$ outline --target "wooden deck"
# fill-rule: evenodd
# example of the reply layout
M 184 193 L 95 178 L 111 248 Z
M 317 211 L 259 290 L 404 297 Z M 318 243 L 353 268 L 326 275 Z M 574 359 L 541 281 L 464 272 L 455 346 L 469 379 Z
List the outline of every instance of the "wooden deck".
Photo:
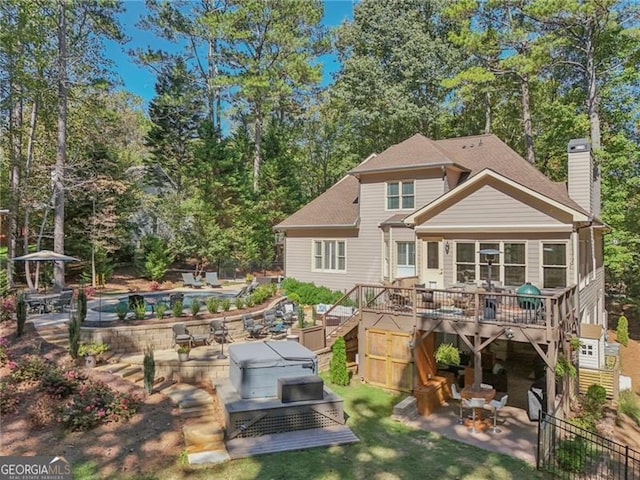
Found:
M 347 425 L 337 425 L 328 427 L 265 435 L 257 437 L 241 438 L 236 438 L 226 442 L 226 448 L 231 459 L 243 458 L 263 454 L 312 448 L 354 443 L 360 441 Z

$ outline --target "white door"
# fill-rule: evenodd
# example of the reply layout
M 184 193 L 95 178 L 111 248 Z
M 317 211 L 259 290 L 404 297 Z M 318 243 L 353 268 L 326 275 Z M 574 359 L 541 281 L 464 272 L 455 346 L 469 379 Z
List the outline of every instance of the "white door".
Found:
M 423 274 L 422 283 L 424 283 L 426 288 L 444 288 L 443 273 L 443 244 L 442 239 L 427 239 L 423 241 Z

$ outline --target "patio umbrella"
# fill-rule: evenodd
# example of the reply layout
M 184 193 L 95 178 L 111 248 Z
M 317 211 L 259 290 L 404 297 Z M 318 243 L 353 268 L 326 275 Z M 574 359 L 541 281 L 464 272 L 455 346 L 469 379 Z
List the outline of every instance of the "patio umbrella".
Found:
M 79 259 L 74 257 L 63 254 L 61 254 L 48 250 L 43 250 L 31 253 L 21 256 L 12 258 L 13 261 L 22 261 L 45 262 L 75 262 L 80 261 Z M 45 285 L 45 291 L 46 289 L 46 283 Z

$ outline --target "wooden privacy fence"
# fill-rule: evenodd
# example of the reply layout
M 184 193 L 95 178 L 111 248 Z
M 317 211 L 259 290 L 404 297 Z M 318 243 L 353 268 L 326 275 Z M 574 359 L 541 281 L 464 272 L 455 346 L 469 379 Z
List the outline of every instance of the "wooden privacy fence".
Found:
M 590 386 L 595 384 L 603 386 L 607 393 L 607 397 L 614 400 L 618 400 L 619 388 L 619 373 L 618 369 L 608 370 L 610 369 L 590 369 L 580 368 L 578 373 L 579 377 L 579 391 L 581 394 L 585 394 Z

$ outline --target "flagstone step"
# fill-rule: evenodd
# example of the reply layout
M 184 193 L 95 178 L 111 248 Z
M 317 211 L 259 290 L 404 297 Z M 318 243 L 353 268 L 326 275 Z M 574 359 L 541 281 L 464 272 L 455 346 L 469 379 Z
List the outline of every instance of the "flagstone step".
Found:
M 131 367 L 131 365 L 130 364 L 122 363 L 117 363 L 113 364 L 110 364 L 102 365 L 95 368 L 100 371 L 104 371 L 109 373 L 116 374 L 121 371 L 127 368 Z
M 199 422 L 199 423 L 183 425 L 183 433 L 186 447 L 190 447 L 199 448 L 199 452 L 203 450 L 208 446 L 216 445 L 217 446 L 210 449 L 219 449 L 224 439 L 224 430 L 218 422 Z
M 127 368 L 120 370 L 115 374 L 122 377 L 122 378 L 129 377 L 141 371 L 141 367 L 133 365 L 129 365 Z
M 215 412 L 212 401 L 207 405 L 200 405 L 192 407 L 183 407 L 182 404 L 179 407 L 180 414 L 184 419 L 191 418 L 197 418 L 202 420 L 206 417 L 213 419 L 213 415 Z

